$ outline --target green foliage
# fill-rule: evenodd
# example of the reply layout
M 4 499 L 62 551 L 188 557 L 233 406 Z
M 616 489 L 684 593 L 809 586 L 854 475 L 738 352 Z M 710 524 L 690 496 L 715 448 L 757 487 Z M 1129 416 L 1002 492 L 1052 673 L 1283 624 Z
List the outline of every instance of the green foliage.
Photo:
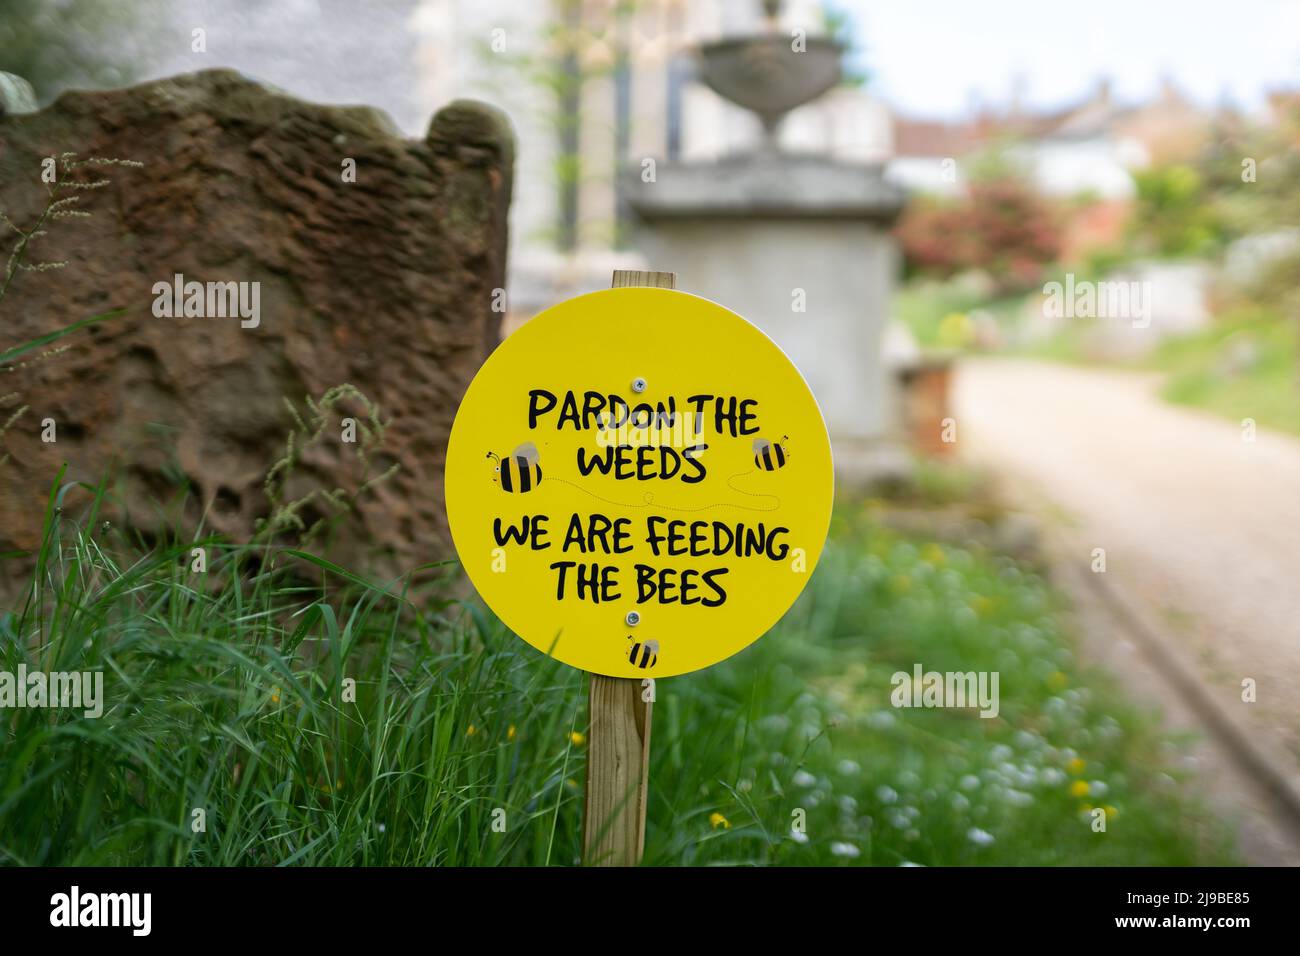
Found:
M 56 3 L 45 0 L 5 0 L 0 6 L 0 71 L 16 74 L 32 84 L 41 102 L 49 102 L 59 91 L 71 87 L 121 87 L 135 78 L 140 67 L 139 50 L 127 45 L 128 36 L 138 37 L 165 9 L 155 0 L 116 0 L 112 4 L 93 0 L 66 0 Z
M 840 8 L 837 4 L 825 3 L 822 10 L 823 28 L 824 33 L 843 47 L 845 51 L 844 62 L 842 66 L 842 86 L 861 89 L 867 86 L 871 78 L 870 72 L 860 65 L 860 31 L 855 29 L 854 17 L 847 10 Z
M 1223 131 L 1196 164 L 1207 185 L 1219 222 L 1230 237 L 1294 227 L 1300 220 L 1300 103 L 1293 101 L 1290 105 L 1277 104 L 1278 120 L 1275 125 Z
M 1278 104 L 1279 122 L 1269 126 L 1226 126 L 1217 129 L 1206 148 L 1192 163 L 1167 165 L 1136 172 L 1137 199 L 1129 237 L 1132 254 L 1172 256 L 1211 255 L 1235 237 L 1294 226 L 1300 219 L 1300 108 Z
M 504 48 L 494 48 L 495 38 L 484 38 L 475 45 L 480 58 L 491 63 L 493 80 L 505 94 L 522 85 L 545 93 L 540 116 L 555 136 L 556 152 L 548 173 L 559 213 L 553 226 L 530 237 L 569 251 L 584 242 L 612 240 L 616 234 L 616 223 L 579 216 L 579 190 L 583 184 L 608 180 L 609 172 L 593 166 L 580 147 L 584 128 L 598 122 L 582 110 L 583 93 L 591 81 L 612 77 L 628 54 L 629 28 L 642 0 L 622 0 L 610 5 L 592 7 L 570 0 L 561 0 L 542 27 L 539 44 L 519 45 L 506 38 L 529 33 L 527 27 L 514 25 L 508 18 L 502 22 Z
M 1131 258 L 1130 254 L 1121 248 L 1109 247 L 1090 249 L 1085 255 L 1081 268 L 1076 270 L 1076 283 L 1085 279 L 1089 281 L 1097 281 L 1104 280 L 1107 275 L 1123 267 Z
M 667 722 L 678 749 L 657 749 L 651 792 L 650 862 L 924 865 L 1187 863 L 1225 858 L 1217 823 L 1187 801 L 1164 775 L 1165 749 L 1146 719 L 1121 702 L 1104 680 L 1079 668 L 1057 621 L 1053 598 L 1042 580 L 1006 559 L 902 538 L 883 531 L 868 509 L 845 507 L 836 516 L 830 549 L 803 599 L 768 638 L 733 662 L 683 680 L 695 693 L 685 694 L 674 684 L 662 687 L 655 728 Z M 1002 709 L 997 719 L 980 719 L 973 711 L 896 709 L 890 705 L 891 676 L 919 664 L 936 671 L 997 670 L 1001 675 Z M 1092 832 L 1086 810 L 1097 805 L 1109 816 L 1106 834 Z M 791 835 L 794 810 L 807 811 L 806 839 Z M 726 818 L 730 828 L 707 823 L 714 812 Z
M 1168 375 L 1161 394 L 1174 403 L 1203 408 L 1238 422 L 1251 417 L 1258 425 L 1300 434 L 1300 352 L 1295 319 L 1288 319 L 1269 306 L 1245 303 L 1234 308 L 1203 333 L 1168 341 L 1158 351 L 1149 364 Z
M 439 603 L 416 613 L 400 586 L 362 585 L 320 561 L 321 586 L 297 584 L 273 565 L 296 555 L 195 541 L 209 552 L 207 577 L 191 572 L 190 544 L 156 551 L 126 565 L 111 558 L 113 535 L 60 528 L 56 518 L 42 562 L 60 583 L 36 591 L 25 612 L 0 618 L 4 668 L 105 669 L 109 706 L 100 721 L 35 710 L 7 711 L 0 753 L 0 856 L 18 863 L 60 862 L 154 864 L 461 864 L 551 860 L 552 832 L 563 809 L 563 846 L 576 845 L 566 765 L 577 761 L 567 734 L 577 718 L 578 676 L 481 649 L 483 637 L 508 647 L 498 626 L 468 614 L 453 628 Z M 491 832 L 491 810 L 504 807 L 513 828 L 505 836 Z M 206 811 L 206 834 L 191 832 L 194 808 Z M 356 705 L 343 702 L 346 678 L 357 680 Z M 50 638 L 35 644 L 33 628 Z M 522 728 L 512 745 L 510 724 Z
M 1137 195 L 1131 227 L 1131 234 L 1136 253 L 1140 254 L 1177 257 L 1207 254 L 1214 250 L 1224 236 L 1219 217 L 1211 202 L 1202 175 L 1190 165 L 1174 164 L 1134 172 Z
M 922 348 L 944 351 L 964 348 L 970 344 L 974 333 L 971 314 L 978 310 L 991 314 L 1005 333 L 1013 332 L 1024 302 L 1024 295 L 1014 294 L 990 298 L 989 291 L 971 287 L 960 280 L 940 281 L 928 278 L 918 278 L 901 286 L 895 293 L 892 303 L 893 314 L 907 327 Z
M 585 677 L 529 649 L 476 604 L 408 592 L 405 581 L 374 582 L 299 552 L 191 540 L 141 553 L 91 513 L 80 527 L 60 515 L 61 490 L 51 500 L 38 568 L 23 606 L 0 616 L 0 669 L 103 670 L 106 704 L 100 720 L 62 709 L 0 711 L 0 860 L 25 864 L 424 865 L 573 864 L 579 856 L 585 720 Z M 782 864 L 1177 864 L 1225 861 L 1221 832 L 1169 776 L 1167 744 L 1099 679 L 1079 668 L 1057 622 L 1052 595 L 1042 580 L 1003 558 L 899 538 L 881 529 L 870 508 L 848 505 L 835 518 L 830 545 L 805 595 L 773 633 L 748 650 L 707 671 L 659 682 L 654 720 L 647 863 Z M 931 670 L 997 669 L 1001 676 L 1001 715 L 983 720 L 969 711 L 899 710 L 889 706 L 890 675 L 919 663 Z M 1110 808 L 1107 833 L 1094 833 L 1080 811 L 1086 803 Z M 305 559 L 320 576 L 310 585 L 287 572 Z M 192 570 L 192 547 L 208 548 L 207 574 Z M 206 811 L 206 831 L 193 832 L 196 808 Z M 791 829 L 798 809 L 807 812 L 804 832 Z

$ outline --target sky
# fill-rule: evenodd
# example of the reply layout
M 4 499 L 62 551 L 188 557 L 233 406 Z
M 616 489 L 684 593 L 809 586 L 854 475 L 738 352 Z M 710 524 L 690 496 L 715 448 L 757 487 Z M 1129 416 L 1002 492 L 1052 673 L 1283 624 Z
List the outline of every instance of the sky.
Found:
M 1026 108 L 1049 109 L 1076 102 L 1093 92 L 1100 78 L 1107 75 L 1120 102 L 1140 102 L 1157 93 L 1164 76 L 1205 106 L 1224 102 L 1252 111 L 1261 107 L 1265 90 L 1282 87 L 1300 88 L 1300 0 L 787 0 L 786 8 L 801 16 L 825 6 L 848 14 L 856 41 L 855 66 L 869 75 L 869 89 L 896 110 L 913 117 L 955 119 L 969 115 L 974 102 L 1005 107 L 1019 83 Z M 178 32 L 166 57 L 155 51 L 152 77 L 212 65 L 230 65 L 314 99 L 371 102 L 388 110 L 405 130 L 418 133 L 427 122 L 428 105 L 419 102 L 409 84 L 415 37 L 407 21 L 413 0 L 159 0 Z M 466 23 L 478 23 L 477 7 L 508 11 L 515 4 L 551 3 L 555 0 L 443 0 L 460 8 Z M 735 23 L 755 23 L 760 0 L 685 0 L 720 7 Z M 196 23 L 209 29 L 210 54 L 191 56 L 187 34 Z
M 870 89 L 903 112 L 919 116 L 954 118 L 968 113 L 974 97 L 991 104 L 1007 104 L 1019 76 L 1026 106 L 1051 107 L 1076 101 L 1094 89 L 1100 77 L 1109 75 L 1115 96 L 1122 101 L 1141 100 L 1157 92 L 1165 75 L 1190 96 L 1209 106 L 1227 100 L 1244 109 L 1258 109 L 1266 89 L 1282 86 L 1300 87 L 1300 0 L 833 0 L 830 5 L 850 15 L 860 48 L 857 59 L 870 75 Z

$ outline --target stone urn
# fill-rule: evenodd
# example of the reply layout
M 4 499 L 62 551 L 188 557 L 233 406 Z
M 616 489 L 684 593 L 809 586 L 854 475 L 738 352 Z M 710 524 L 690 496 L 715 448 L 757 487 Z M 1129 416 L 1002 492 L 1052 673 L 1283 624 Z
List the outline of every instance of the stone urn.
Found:
M 698 78 L 720 96 L 757 114 L 763 123 L 768 147 L 775 148 L 777 126 L 788 112 L 818 97 L 839 84 L 842 78 L 841 58 L 844 52 L 843 45 L 828 37 L 796 37 L 775 30 L 775 13 L 780 4 L 766 4 L 770 32 L 724 39 L 703 45 L 697 50 Z
M 840 84 L 842 45 L 830 37 L 807 37 L 779 28 L 774 20 L 779 3 L 767 2 L 767 24 L 746 35 L 714 41 L 696 48 L 697 78 L 723 98 L 758 115 L 767 134 L 757 150 L 723 149 L 715 160 L 664 160 L 654 181 L 648 183 L 631 163 L 620 173 L 620 199 L 630 213 L 632 245 L 655 268 L 677 272 L 678 287 L 723 303 L 765 331 L 798 367 L 817 398 L 832 439 L 837 476 L 850 484 L 863 485 L 907 470 L 896 423 L 898 401 L 881 359 L 882 339 L 899 264 L 897 244 L 889 229 L 906 201 L 902 189 L 884 178 L 881 165 L 848 161 L 810 150 L 784 152 L 777 147 L 776 135 L 783 116 Z M 807 308 L 794 308 L 792 295 L 797 293 Z

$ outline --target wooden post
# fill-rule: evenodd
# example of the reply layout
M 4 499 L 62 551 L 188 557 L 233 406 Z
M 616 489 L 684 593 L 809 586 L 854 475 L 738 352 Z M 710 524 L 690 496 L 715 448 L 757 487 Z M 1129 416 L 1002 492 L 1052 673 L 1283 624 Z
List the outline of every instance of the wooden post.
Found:
M 652 702 L 643 698 L 642 680 L 590 674 L 588 752 L 582 858 L 588 866 L 633 866 L 639 864 L 644 851 Z M 612 288 L 642 286 L 675 289 L 675 273 L 664 272 L 617 270 L 613 273 Z

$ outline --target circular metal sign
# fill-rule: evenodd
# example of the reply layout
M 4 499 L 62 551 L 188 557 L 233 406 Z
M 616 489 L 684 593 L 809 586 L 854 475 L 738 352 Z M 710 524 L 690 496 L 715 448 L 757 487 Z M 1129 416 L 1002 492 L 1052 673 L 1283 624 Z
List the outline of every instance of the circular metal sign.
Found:
M 665 677 L 702 669 L 740 651 L 770 629 L 792 605 L 814 569 L 828 531 L 834 484 L 829 438 L 816 401 L 795 366 L 767 336 L 739 316 L 709 300 L 669 289 L 618 288 L 569 299 L 536 316 L 507 338 L 484 363 L 461 402 L 450 436 L 445 474 L 447 512 L 456 551 L 478 593 L 507 626 L 535 648 L 579 669 L 615 677 Z

